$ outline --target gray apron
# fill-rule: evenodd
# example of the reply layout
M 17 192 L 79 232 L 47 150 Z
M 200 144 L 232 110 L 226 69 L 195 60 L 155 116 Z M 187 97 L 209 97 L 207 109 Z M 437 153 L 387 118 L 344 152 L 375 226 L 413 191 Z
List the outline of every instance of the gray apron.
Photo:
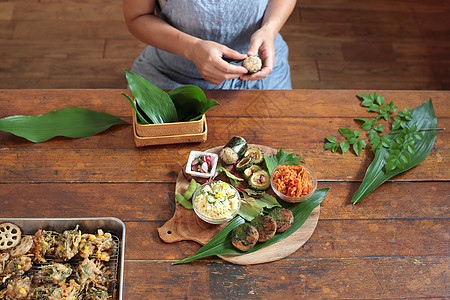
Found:
M 262 19 L 269 0 L 168 0 L 162 8 L 159 14 L 165 21 L 179 30 L 201 39 L 215 41 L 241 53 L 246 53 L 250 46 L 250 38 L 255 31 L 260 28 Z M 272 72 L 267 78 L 255 81 L 244 81 L 239 78 L 225 81 L 220 85 L 215 85 L 204 80 L 193 62 L 181 56 L 167 52 L 151 46 L 146 47 L 142 53 L 135 61 L 131 71 L 142 76 L 155 85 L 163 89 L 172 89 L 181 85 L 192 84 L 204 89 L 291 89 L 290 72 L 288 61 L 288 47 L 279 33 L 275 40 L 275 60 Z

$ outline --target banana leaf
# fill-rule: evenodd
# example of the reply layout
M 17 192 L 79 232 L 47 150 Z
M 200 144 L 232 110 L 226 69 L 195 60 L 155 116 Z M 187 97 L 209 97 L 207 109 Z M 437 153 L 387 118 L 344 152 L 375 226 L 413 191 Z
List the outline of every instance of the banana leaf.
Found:
M 418 165 L 425 160 L 433 148 L 436 136 L 436 130 L 426 130 L 422 132 L 423 134 L 423 140 L 415 140 L 415 145 L 416 149 L 415 153 L 411 154 L 411 162 L 406 164 L 403 168 L 398 167 L 388 172 L 387 173 L 385 168 L 387 159 L 389 155 L 390 151 L 384 147 L 376 151 L 374 160 L 368 168 L 364 178 L 360 186 L 352 198 L 351 202 L 355 204 L 363 199 L 379 186 L 397 174 L 404 172 Z M 422 129 L 432 129 L 437 127 L 437 120 L 431 99 L 416 108 L 412 111 L 412 119 L 406 124 L 409 126 L 416 125 L 419 131 Z M 392 140 L 395 140 L 396 133 L 391 133 L 393 136 Z
M 308 199 L 300 203 L 283 203 L 283 206 L 291 210 L 294 216 L 294 223 L 288 230 L 282 233 L 278 233 L 269 240 L 263 243 L 259 243 L 247 252 L 243 252 L 235 248 L 232 244 L 229 235 L 232 230 L 239 225 L 245 222 L 245 220 L 239 216 L 235 218 L 226 226 L 209 242 L 201 248 L 198 251 L 195 255 L 173 263 L 174 264 L 187 263 L 202 258 L 214 255 L 241 255 L 254 252 L 262 248 L 280 241 L 289 236 L 300 228 L 308 218 L 313 210 L 319 205 L 325 197 L 329 188 L 316 190 L 315 193 Z
M 220 105 L 216 100 L 212 99 L 207 99 L 204 91 L 200 88 L 194 85 L 184 85 L 179 87 L 175 88 L 168 92 L 168 94 L 172 100 L 176 108 L 179 121 L 193 121 L 200 120 L 203 115 L 212 107 L 215 106 Z
M 37 116 L 25 116 L 19 115 L 7 117 L 0 120 L 0 131 L 5 131 L 37 143 L 46 141 L 54 137 L 59 136 L 74 138 L 81 138 L 91 136 L 101 132 L 116 124 L 129 124 L 129 123 L 113 115 L 102 112 L 98 112 L 81 108 L 65 108 L 56 110 Z
M 150 119 L 153 124 L 177 122 L 178 121 L 177 112 L 174 104 L 168 94 L 164 91 L 151 83 L 140 75 L 130 72 L 125 70 L 127 81 L 131 91 L 136 100 L 138 108 Z

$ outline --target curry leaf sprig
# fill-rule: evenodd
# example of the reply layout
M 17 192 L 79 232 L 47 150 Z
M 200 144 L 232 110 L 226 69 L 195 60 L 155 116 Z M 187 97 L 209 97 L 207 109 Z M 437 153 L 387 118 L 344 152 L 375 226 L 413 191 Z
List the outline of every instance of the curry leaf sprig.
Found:
M 374 159 L 367 169 L 363 180 L 350 201 L 355 204 L 363 199 L 387 180 L 418 165 L 425 160 L 433 148 L 438 130 L 442 130 L 444 128 L 437 128 L 437 120 L 431 99 L 412 110 L 405 109 L 393 115 L 398 109 L 392 101 L 386 105 L 383 97 L 373 93 L 369 95 L 356 95 L 363 100 L 361 105 L 367 107 L 368 111 L 378 112 L 377 118 L 367 119 L 359 118 L 354 120 L 363 122 L 360 128 L 366 132 L 374 154 Z M 357 144 L 359 140 L 365 140 L 358 130 L 340 129 L 339 132 L 347 139 L 339 144 L 335 137 L 327 137 L 324 149 L 330 149 L 333 153 L 341 149 L 343 154 L 348 150 L 349 146 Z M 382 134 L 384 130 L 383 124 L 377 124 L 380 119 L 387 121 L 392 121 L 392 130 L 387 134 Z M 357 148 L 354 154 L 360 155 Z
M 337 131 L 346 139 L 340 143 L 334 136 L 325 137 L 327 141 L 324 146 L 324 150 L 330 149 L 333 153 L 340 149 L 343 154 L 348 151 L 351 145 L 356 155 L 359 156 L 362 150 L 366 148 L 366 140 L 367 138 L 374 154 L 379 148 L 384 148 L 390 150 L 389 155 L 387 159 L 386 170 L 390 171 L 398 167 L 402 168 L 411 161 L 411 156 L 415 151 L 415 141 L 423 139 L 423 134 L 417 130 L 417 126 L 408 126 L 408 122 L 412 120 L 411 111 L 408 107 L 394 115 L 398 108 L 393 101 L 387 104 L 383 96 L 374 92 L 370 94 L 361 94 L 357 95 L 362 101 L 360 106 L 367 107 L 367 112 L 374 112 L 378 114 L 375 118 L 371 119 L 361 118 L 355 118 L 354 120 L 362 123 L 359 128 L 367 133 L 364 137 L 360 131 L 347 128 L 341 128 Z M 381 120 L 390 121 L 393 119 L 391 132 L 387 134 L 383 134 L 385 129 L 383 124 L 378 122 Z

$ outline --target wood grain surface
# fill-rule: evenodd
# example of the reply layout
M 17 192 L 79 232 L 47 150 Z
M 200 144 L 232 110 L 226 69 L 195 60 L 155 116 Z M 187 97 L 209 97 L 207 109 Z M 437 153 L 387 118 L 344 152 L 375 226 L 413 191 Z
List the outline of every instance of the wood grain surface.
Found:
M 288 237 L 274 244 L 251 253 L 240 255 L 219 255 L 220 258 L 229 262 L 242 265 L 250 265 L 275 261 L 284 258 L 299 249 L 312 235 L 319 219 L 320 209 L 320 205 L 314 209 L 309 217 L 305 222 L 298 230 Z M 163 242 L 170 243 L 186 240 L 191 240 L 203 245 L 207 243 L 218 233 L 225 227 L 227 223 L 218 225 L 210 224 L 198 218 L 193 210 L 187 209 L 180 205 L 176 205 L 174 216 L 160 228 L 158 228 L 158 233 Z M 177 177 L 175 192 L 183 195 L 187 189 L 192 175 L 186 178 L 182 170 Z M 257 147 L 263 151 L 264 155 L 269 156 L 275 154 L 277 150 L 263 145 L 249 144 L 248 147 Z M 223 145 L 208 149 L 205 151 L 218 154 Z M 230 170 L 230 166 L 224 166 Z
M 372 116 L 360 107 L 356 94 L 373 92 L 369 90 L 294 90 L 290 91 L 206 91 L 207 97 L 215 99 L 222 105 L 207 112 L 208 138 L 206 142 L 136 148 L 131 125 L 116 126 L 96 136 L 79 139 L 55 138 L 43 143 L 36 144 L 0 130 L 0 217 L 118 217 L 126 223 L 124 299 L 237 299 L 281 299 L 446 299 L 450 297 L 448 275 L 449 261 L 449 195 L 450 93 L 446 91 L 403 91 L 377 90 L 388 101 L 393 100 L 400 109 L 415 107 L 432 98 L 439 127 L 447 128 L 438 132 L 434 147 L 425 161 L 411 170 L 389 180 L 355 206 L 349 201 L 358 187 L 373 156 L 366 150 L 359 158 L 349 152 L 344 155 L 323 151 L 324 136 L 339 136 L 337 129 L 341 127 L 359 128 L 352 118 Z M 331 188 L 320 207 L 320 217 L 313 234 L 305 244 L 289 256 L 273 262 L 253 265 L 237 265 L 212 256 L 186 264 L 171 266 L 172 262 L 188 257 L 202 246 L 194 241 L 166 243 L 161 240 L 157 230 L 173 217 L 176 211 L 175 192 L 181 164 L 186 163 L 190 150 L 204 150 L 225 144 L 233 135 L 242 135 L 251 143 L 301 154 L 317 173 L 320 188 Z M 129 90 L 44 90 L 0 90 L 0 118 L 13 115 L 36 115 L 64 107 L 82 107 L 113 114 L 131 122 L 129 102 L 120 94 Z M 354 1 L 355 6 L 362 6 L 362 2 Z M 315 6 L 310 0 L 305 5 Z
M 448 40 L 450 28 L 450 6 L 447 0 L 378 0 L 368 1 L 346 0 L 309 0 L 296 2 L 296 7 L 281 30 L 281 34 L 289 48 L 289 61 L 292 85 L 296 89 L 337 89 L 450 90 L 450 44 Z M 125 88 L 127 83 L 123 72 L 124 68 L 129 70 L 146 45 L 129 32 L 123 18 L 122 1 L 97 0 L 0 0 L 0 58 L 0 88 L 36 89 L 49 88 Z

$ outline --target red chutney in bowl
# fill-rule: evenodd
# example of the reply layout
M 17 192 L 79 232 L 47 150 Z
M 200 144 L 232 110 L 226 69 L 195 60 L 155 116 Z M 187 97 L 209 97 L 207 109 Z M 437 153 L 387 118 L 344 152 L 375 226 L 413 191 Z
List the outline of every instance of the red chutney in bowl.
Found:
M 317 180 L 315 175 L 309 167 L 303 164 L 294 164 L 287 162 L 276 167 L 271 176 L 271 184 L 274 191 L 281 199 L 291 202 L 299 202 L 307 199 L 315 190 L 317 186 Z

